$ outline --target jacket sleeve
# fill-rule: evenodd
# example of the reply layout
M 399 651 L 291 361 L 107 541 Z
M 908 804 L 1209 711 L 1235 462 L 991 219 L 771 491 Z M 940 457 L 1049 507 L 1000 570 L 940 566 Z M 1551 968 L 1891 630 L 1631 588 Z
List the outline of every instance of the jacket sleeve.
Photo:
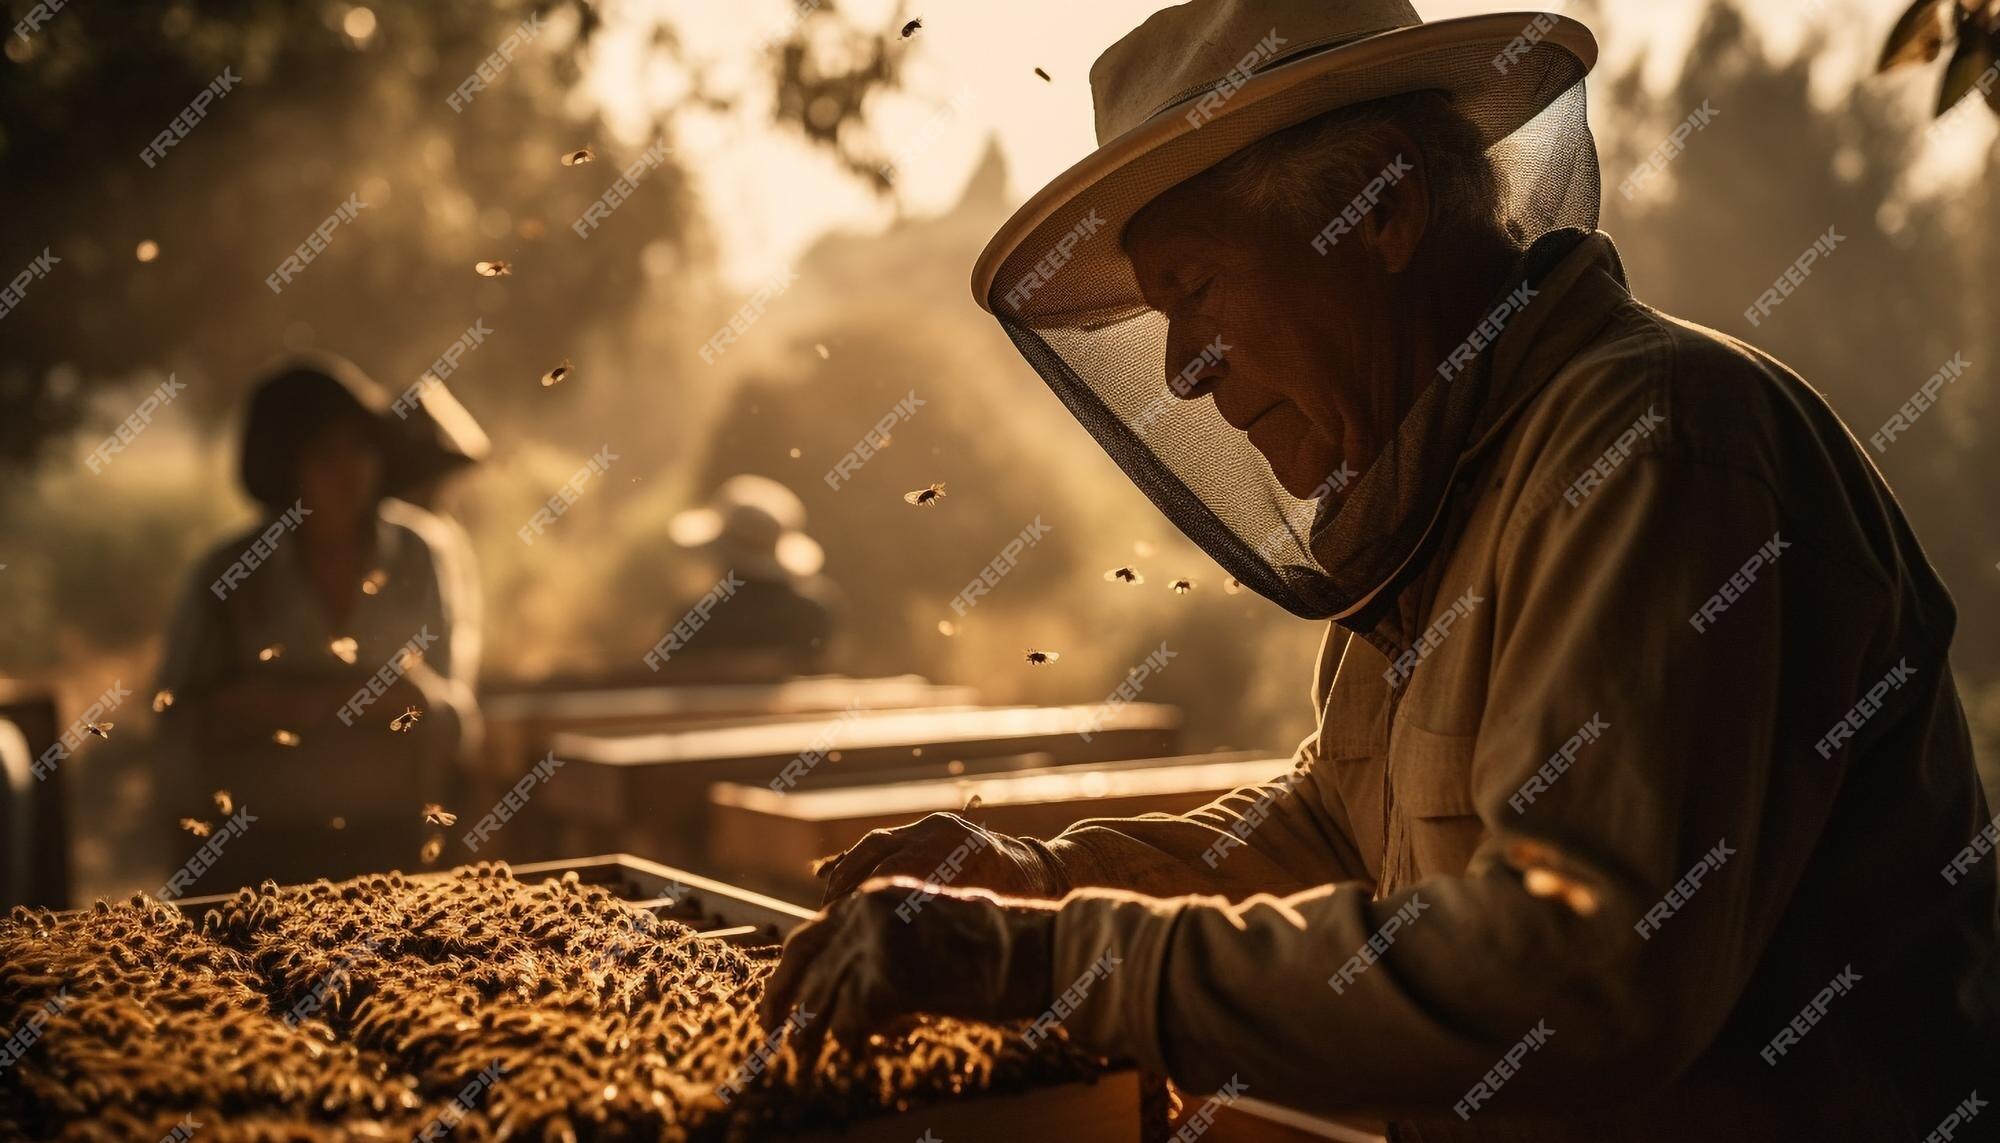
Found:
M 1104 887 L 1163 896 L 1199 892 L 1238 898 L 1255 893 L 1281 893 L 1366 876 L 1340 807 L 1321 798 L 1312 770 L 1319 759 L 1317 732 L 1298 746 L 1289 771 L 1263 784 L 1241 788 L 1185 815 L 1149 814 L 1127 819 L 1090 819 L 1075 824 L 1049 843 L 1068 889 Z M 1331 687 L 1332 669 L 1345 645 L 1345 634 L 1330 626 L 1314 684 L 1316 711 L 1323 710 Z
M 1572 1105 L 1584 1094 L 1609 1102 L 1667 1082 L 1711 1043 L 1736 1003 L 1825 821 L 1843 769 L 1778 731 L 1782 670 L 1808 658 L 1828 708 L 1851 704 L 1872 610 L 1854 598 L 1838 633 L 1814 635 L 1810 652 L 1783 661 L 1787 604 L 1809 577 L 1831 577 L 1858 595 L 1857 573 L 1824 564 L 1821 553 L 1782 554 L 1744 582 L 1743 565 L 1781 532 L 1779 509 L 1763 483 L 1714 465 L 1636 454 L 1590 499 L 1522 508 L 1503 537 L 1490 590 L 1495 623 L 1494 660 L 1470 773 L 1486 838 L 1461 876 L 1434 877 L 1380 900 L 1351 883 L 1231 904 L 1211 899 L 1151 900 L 1113 892 L 1072 893 L 1059 913 L 1055 981 L 1065 986 L 1108 951 L 1120 964 L 1084 989 L 1065 1026 L 1087 1045 L 1165 1071 L 1189 1090 L 1214 1090 L 1239 1075 L 1252 1095 L 1315 1110 L 1415 1116 Z M 1509 803 L 1568 736 L 1595 716 L 1608 727 L 1589 752 L 1531 801 Z M 1734 601 L 1700 631 L 1689 620 L 1735 576 Z M 1488 1100 L 1491 1079 L 1502 1069 L 1506 1091 Z M 1685 875 L 1704 862 L 1708 871 L 1690 891 Z M 1549 893 L 1550 877 L 1584 894 Z M 1840 967 L 1841 949 L 1829 947 L 1829 977 Z

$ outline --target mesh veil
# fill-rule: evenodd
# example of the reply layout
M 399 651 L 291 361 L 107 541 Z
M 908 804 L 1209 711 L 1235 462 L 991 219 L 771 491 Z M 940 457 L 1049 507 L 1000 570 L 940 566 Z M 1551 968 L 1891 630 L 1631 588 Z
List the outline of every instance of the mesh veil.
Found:
M 1320 497 L 1301 499 L 1288 493 L 1246 435 L 1223 420 L 1209 396 L 1186 401 L 1172 395 L 1165 380 L 1188 362 L 1165 363 L 1168 321 L 1140 298 L 1123 257 L 1077 259 L 1049 274 L 1049 236 L 1074 232 L 1086 243 L 1117 244 L 1115 227 L 1093 235 L 1087 220 L 1093 206 L 1124 219 L 1189 174 L 1183 162 L 1171 176 L 1130 172 L 1103 192 L 1120 198 L 1107 210 L 1105 197 L 1060 208 L 1001 263 L 987 302 L 1015 344 L 1077 420 L 1174 524 L 1238 580 L 1299 616 L 1316 619 L 1346 614 L 1397 572 L 1417 546 L 1448 491 L 1454 463 L 1483 404 L 1486 376 L 1483 359 L 1446 380 L 1428 366 L 1418 375 L 1429 377 L 1377 457 L 1363 471 L 1322 484 Z M 1509 286 L 1537 274 L 1561 231 L 1593 231 L 1597 223 L 1600 181 L 1584 98 L 1584 65 L 1566 52 L 1543 45 L 1516 64 L 1522 73 L 1498 83 L 1489 45 L 1442 51 L 1423 65 L 1452 95 L 1454 109 L 1474 123 L 1500 173 L 1504 216 L 1526 253 Z M 1247 107 L 1231 114 L 1270 120 L 1254 126 L 1258 138 L 1318 113 L 1292 108 Z M 1028 313 L 1006 291 L 1039 268 L 1048 281 Z M 1321 107 L 1342 106 L 1335 92 Z

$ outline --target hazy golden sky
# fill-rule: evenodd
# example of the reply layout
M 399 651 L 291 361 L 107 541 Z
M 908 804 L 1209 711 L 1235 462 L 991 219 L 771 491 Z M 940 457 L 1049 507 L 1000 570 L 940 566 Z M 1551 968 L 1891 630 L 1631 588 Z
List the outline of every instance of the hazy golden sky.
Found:
M 871 107 L 873 121 L 891 152 L 903 149 L 955 98 L 964 104 L 930 145 L 907 161 L 897 187 L 904 209 L 919 214 L 943 210 L 954 200 L 989 137 L 997 137 L 1009 161 L 1012 192 L 1020 199 L 1088 152 L 1094 144 L 1087 74 L 1091 62 L 1103 49 L 1164 4 L 1154 0 L 907 0 L 901 13 L 924 19 L 907 64 L 908 91 Z M 675 68 L 645 65 L 645 36 L 624 29 L 662 12 L 675 24 L 692 56 L 709 62 L 716 83 L 748 95 L 729 116 L 682 116 L 680 150 L 701 186 L 722 244 L 724 275 L 740 287 L 760 282 L 830 227 L 877 228 L 890 222 L 894 209 L 799 139 L 770 127 L 768 85 L 755 82 L 764 63 L 756 46 L 793 11 L 793 0 L 625 0 L 625 9 L 607 5 L 612 32 L 599 41 L 592 87 L 637 142 L 646 133 L 645 108 L 674 100 L 686 90 L 686 77 Z M 1822 33 L 1828 45 L 1815 61 L 1815 88 L 1828 100 L 1840 99 L 1866 71 L 1905 0 L 1761 0 L 1746 7 L 1776 53 L 1791 54 L 1809 33 Z M 1621 70 L 1643 52 L 1653 86 L 1672 83 L 1704 5 L 1693 0 L 1601 0 L 1602 19 L 1585 16 L 1600 40 L 1603 67 Z M 1534 7 L 1486 0 L 1417 0 L 1418 10 L 1430 20 Z M 843 10 L 864 23 L 898 18 L 897 0 L 841 0 Z M 1963 156 L 1981 154 L 1991 135 L 1985 127 L 1953 148 Z M 1918 104 L 1935 88 L 1935 72 L 1909 86 Z M 1917 172 L 1927 184 L 1952 164 L 1940 161 L 1938 171 Z M 1034 75 L 1037 65 L 1051 74 L 1053 83 Z M 1574 3 L 1544 7 L 1581 9 Z

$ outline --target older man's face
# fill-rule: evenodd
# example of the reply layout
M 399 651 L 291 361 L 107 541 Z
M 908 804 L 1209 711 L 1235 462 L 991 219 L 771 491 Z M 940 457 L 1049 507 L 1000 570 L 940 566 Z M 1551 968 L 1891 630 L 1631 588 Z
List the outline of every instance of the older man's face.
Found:
M 1310 244 L 1318 231 L 1229 201 L 1209 175 L 1182 184 L 1149 204 L 1127 228 L 1123 239 L 1146 300 L 1170 319 L 1163 375 L 1174 379 L 1218 337 L 1228 349 L 1221 362 L 1202 368 L 1184 397 L 1195 401 L 1211 396 L 1220 415 L 1266 457 L 1280 483 L 1294 496 L 1310 498 L 1343 463 L 1363 473 L 1383 448 L 1399 420 L 1397 341 L 1391 334 L 1399 283 L 1372 230 L 1364 242 L 1360 229 L 1322 254 Z

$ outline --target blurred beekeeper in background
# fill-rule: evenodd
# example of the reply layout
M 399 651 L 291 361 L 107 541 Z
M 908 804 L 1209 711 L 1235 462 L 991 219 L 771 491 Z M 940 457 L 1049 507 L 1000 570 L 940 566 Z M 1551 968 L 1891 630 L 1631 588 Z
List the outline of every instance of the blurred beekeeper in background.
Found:
M 805 531 L 806 509 L 798 496 L 778 481 L 754 474 L 738 474 L 725 480 L 705 504 L 681 512 L 669 522 L 668 535 L 676 544 L 705 557 L 700 592 L 671 604 L 663 620 L 668 633 L 649 650 L 644 662 L 669 678 L 771 680 L 818 671 L 831 651 L 841 607 L 839 589 L 822 573 L 824 548 Z
M 1589 30 L 1561 15 L 1507 14 L 1422 23 L 1405 0 L 1196 0 L 1154 14 L 1092 69 L 1100 148 L 1029 200 L 977 264 L 974 291 L 1053 390 L 1153 501 L 1229 572 L 1290 611 L 1331 624 L 1313 690 L 1321 721 L 1286 776 L 1186 815 L 1083 822 L 1048 842 L 992 835 L 948 814 L 868 836 L 830 868 L 827 911 L 791 937 L 765 1013 L 814 1012 L 808 1031 L 853 1038 L 910 1011 L 1029 1020 L 1208 1092 L 1237 1079 L 1249 1095 L 1318 1111 L 1378 1113 L 1400 1140 L 1916 1140 L 1995 1077 L 1992 996 L 1976 990 L 1995 947 L 1995 861 L 1977 842 L 1988 820 L 1948 659 L 1955 610 L 1886 486 L 1834 413 L 1802 379 L 1754 348 L 1634 301 L 1611 239 L 1596 230 L 1600 182 L 1582 82 L 1596 54 Z
M 345 360 L 317 355 L 283 366 L 254 389 L 245 420 L 239 474 L 262 516 L 252 529 L 222 541 L 198 560 L 168 634 L 156 685 L 164 694 L 163 730 L 185 753 L 186 769 L 199 788 L 161 808 L 213 814 L 206 792 L 224 787 L 253 820 L 230 832 L 217 867 L 199 877 L 199 892 L 222 891 L 266 877 L 287 881 L 352 874 L 417 860 L 423 802 L 447 800 L 477 715 L 472 690 L 478 645 L 478 602 L 469 549 L 436 516 L 392 496 L 412 473 L 434 474 L 434 463 L 417 463 L 415 431 L 390 415 L 390 402 L 378 385 Z M 454 450 L 483 452 L 483 439 L 461 431 Z M 397 731 L 391 722 L 413 706 L 420 715 Z

